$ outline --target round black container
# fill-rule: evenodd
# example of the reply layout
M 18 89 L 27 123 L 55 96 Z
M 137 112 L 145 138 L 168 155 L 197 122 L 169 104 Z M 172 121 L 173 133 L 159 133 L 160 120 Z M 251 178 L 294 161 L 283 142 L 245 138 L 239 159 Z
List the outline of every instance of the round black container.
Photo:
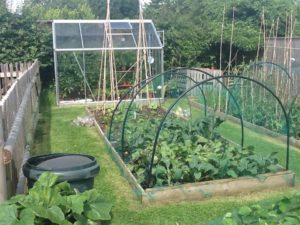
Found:
M 69 182 L 72 188 L 75 188 L 81 192 L 92 188 L 94 183 L 94 177 L 100 172 L 100 168 L 96 160 L 93 156 L 78 154 L 70 154 L 56 153 L 54 154 L 42 155 L 29 158 L 26 162 L 23 167 L 23 172 L 27 180 L 28 188 L 31 188 L 35 182 L 43 172 L 49 171 L 59 176 L 58 182 L 66 181 Z

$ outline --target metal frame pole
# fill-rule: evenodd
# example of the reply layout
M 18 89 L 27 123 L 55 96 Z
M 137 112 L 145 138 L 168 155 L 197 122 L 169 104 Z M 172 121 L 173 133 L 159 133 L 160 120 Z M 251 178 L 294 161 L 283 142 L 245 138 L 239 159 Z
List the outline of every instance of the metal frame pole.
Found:
M 55 22 L 53 22 L 52 25 L 53 44 L 54 63 L 55 82 L 56 96 L 56 104 L 58 105 L 60 104 L 59 95 L 59 80 L 57 64 L 57 58 L 56 45 L 56 41 L 55 36 L 56 38 L 55 26 Z

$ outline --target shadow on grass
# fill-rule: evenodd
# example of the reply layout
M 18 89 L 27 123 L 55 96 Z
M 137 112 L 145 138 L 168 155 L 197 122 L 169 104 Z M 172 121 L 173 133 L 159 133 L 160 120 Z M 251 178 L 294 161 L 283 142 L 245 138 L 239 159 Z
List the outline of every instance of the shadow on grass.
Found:
M 34 137 L 34 143 L 30 153 L 33 157 L 33 155 L 37 155 L 46 154 L 51 152 L 50 140 L 50 136 L 49 134 L 51 126 L 51 121 L 52 113 L 51 109 L 54 104 L 54 92 L 51 90 L 47 89 L 43 89 L 41 93 L 40 99 L 39 114 L 38 124 L 37 125 Z

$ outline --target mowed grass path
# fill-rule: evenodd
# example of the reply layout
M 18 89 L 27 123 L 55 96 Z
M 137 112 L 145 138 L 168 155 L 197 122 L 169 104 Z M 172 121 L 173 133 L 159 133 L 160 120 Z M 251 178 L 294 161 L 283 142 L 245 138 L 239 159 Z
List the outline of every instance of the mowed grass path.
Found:
M 300 191 L 300 187 L 279 190 L 267 191 L 258 193 L 246 194 L 233 197 L 221 197 L 209 199 L 201 202 L 184 202 L 177 204 L 161 205 L 157 205 L 146 207 L 136 200 L 133 192 L 126 180 L 121 174 L 117 166 L 111 158 L 102 138 L 98 134 L 95 128 L 79 127 L 73 125 L 72 120 L 79 116 L 85 115 L 85 109 L 82 107 L 71 107 L 61 108 L 49 106 L 49 99 L 44 95 L 42 99 L 41 113 L 35 137 L 35 142 L 31 152 L 32 155 L 37 154 L 60 152 L 89 154 L 95 156 L 100 165 L 101 169 L 100 173 L 95 179 L 95 188 L 107 199 L 111 201 L 114 205 L 112 213 L 113 219 L 106 224 L 119 225 L 184 225 L 205 224 L 210 220 L 223 215 L 228 212 L 243 205 L 250 205 L 259 202 L 268 202 L 286 195 L 290 195 Z

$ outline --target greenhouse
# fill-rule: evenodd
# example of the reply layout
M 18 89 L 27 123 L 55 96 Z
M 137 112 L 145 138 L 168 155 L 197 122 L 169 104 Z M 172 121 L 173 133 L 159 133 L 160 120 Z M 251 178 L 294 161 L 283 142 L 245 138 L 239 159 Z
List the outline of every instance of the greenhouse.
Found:
M 102 100 L 117 100 L 123 92 L 138 81 L 156 74 L 163 72 L 163 32 L 158 32 L 151 20 L 54 20 L 52 24 L 56 91 L 57 105 L 62 101 L 85 100 L 82 102 Z

